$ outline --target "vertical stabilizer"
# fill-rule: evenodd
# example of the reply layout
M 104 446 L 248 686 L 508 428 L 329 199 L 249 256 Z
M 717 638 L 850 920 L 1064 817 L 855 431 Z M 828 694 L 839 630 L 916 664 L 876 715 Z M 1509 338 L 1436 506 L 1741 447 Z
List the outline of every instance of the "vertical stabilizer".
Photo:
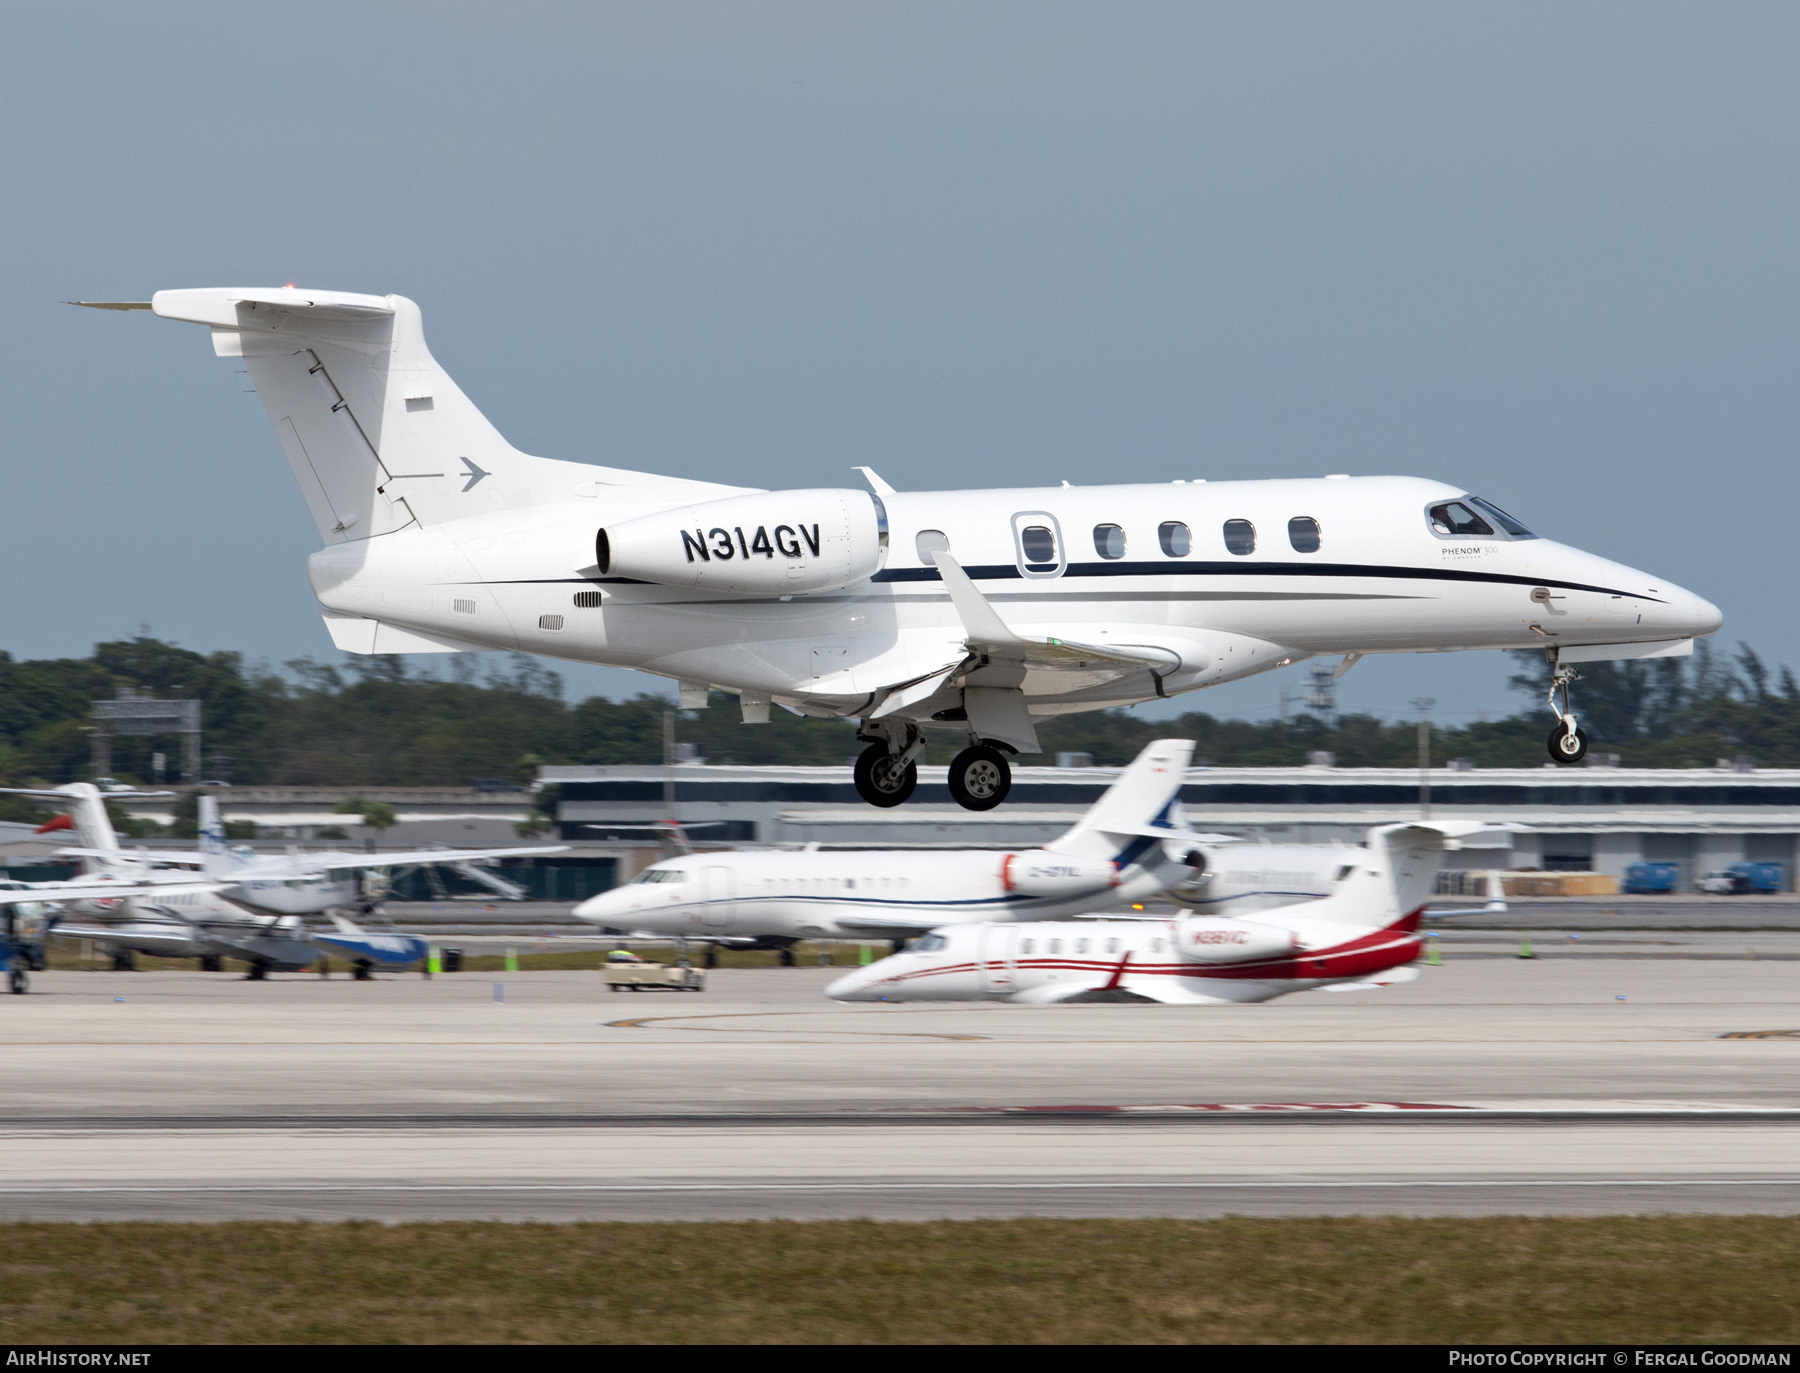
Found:
M 1117 858 L 1124 838 L 1141 841 L 1145 848 L 1157 841 L 1144 832 L 1166 829 L 1172 839 L 1188 830 L 1180 810 L 1179 795 L 1195 744 L 1193 740 L 1169 739 L 1150 742 L 1074 827 L 1044 847 L 1053 852 L 1095 857 Z
M 205 861 L 205 866 L 210 872 L 218 862 L 229 857 L 229 846 L 217 799 L 209 794 L 199 797 L 198 824 L 198 848 Z

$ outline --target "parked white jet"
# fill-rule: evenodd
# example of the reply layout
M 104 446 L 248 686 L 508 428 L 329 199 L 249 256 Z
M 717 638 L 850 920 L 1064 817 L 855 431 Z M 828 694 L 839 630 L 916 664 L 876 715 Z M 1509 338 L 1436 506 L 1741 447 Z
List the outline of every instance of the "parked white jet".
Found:
M 1575 663 L 1684 653 L 1723 622 L 1715 606 L 1665 580 L 1545 539 L 1461 486 L 1399 476 L 900 493 L 863 468 L 870 489 L 759 490 L 528 456 L 509 446 L 427 351 L 418 306 L 403 297 L 273 288 L 159 291 L 150 302 L 79 302 L 209 325 L 217 354 L 244 360 L 327 546 L 309 559 L 309 578 L 337 647 L 362 654 L 509 649 L 643 670 L 680 681 L 684 701 L 703 705 L 708 685 L 738 694 L 746 721 L 766 720 L 771 700 L 799 713 L 861 720 L 858 792 L 875 805 L 898 805 L 912 792 L 928 728 L 968 741 L 949 766 L 952 793 L 971 810 L 998 805 L 1010 785 L 1009 753 L 1038 751 L 1037 720 L 1175 695 L 1320 655 L 1476 649 L 1545 648 L 1554 664 L 1552 759 L 1575 763 L 1587 749 L 1567 695 Z
M 223 897 L 253 912 L 268 915 L 318 914 L 368 904 L 360 874 L 369 870 L 443 864 L 505 889 L 501 894 L 516 900 L 521 890 L 473 867 L 476 862 L 498 858 L 567 852 L 568 844 L 469 850 L 444 848 L 362 854 L 322 851 L 261 855 L 248 846 L 231 847 L 214 797 L 201 797 L 198 851 L 129 850 L 85 847 L 62 850 L 64 854 L 103 858 L 111 861 L 197 868 L 220 884 Z
M 1373 827 L 1356 865 L 1327 897 L 1260 913 L 1253 920 L 1191 914 L 1162 920 L 1099 919 L 1075 922 L 947 925 L 921 938 L 905 951 L 839 977 L 826 990 L 833 999 L 858 1001 L 938 1001 L 993 1000 L 1035 1004 L 1076 1001 L 1153 1001 L 1187 1004 L 1253 1002 L 1326 984 L 1379 985 L 1416 976 L 1410 965 L 1423 947 L 1417 930 L 1447 841 L 1488 828 L 1476 822 L 1412 823 Z
M 1194 872 L 1187 861 L 1198 839 L 1182 818 L 1178 797 L 1194 744 L 1189 740 L 1162 740 L 1149 744 L 1072 829 L 1040 849 L 1011 852 L 987 850 L 768 850 L 691 854 L 657 862 L 627 884 L 586 900 L 573 912 L 579 918 L 614 930 L 709 938 L 750 937 L 779 941 L 821 937 L 908 937 L 952 921 L 1048 919 L 1092 909 L 1096 899 L 1125 903 L 1152 898 Z
M 54 931 L 63 937 L 88 938 L 119 951 L 132 951 L 167 957 L 195 957 L 214 969 L 225 956 L 249 961 L 253 978 L 261 978 L 269 969 L 290 970 L 308 967 L 320 956 L 298 917 L 257 915 L 225 898 L 221 882 L 149 866 L 142 851 L 124 849 L 119 843 L 99 789 L 90 783 L 74 783 L 47 790 L 0 789 L 60 802 L 69 810 L 40 828 L 40 833 L 72 827 L 81 847 L 61 852 L 80 856 L 92 880 L 119 885 L 120 893 L 72 903 L 70 912 L 93 923 L 79 924 L 69 918 L 58 919 Z

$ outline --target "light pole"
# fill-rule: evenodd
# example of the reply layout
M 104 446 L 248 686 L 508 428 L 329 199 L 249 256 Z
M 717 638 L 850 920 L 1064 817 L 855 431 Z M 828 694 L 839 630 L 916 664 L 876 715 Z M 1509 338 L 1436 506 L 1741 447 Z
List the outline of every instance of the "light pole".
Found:
M 1430 819 L 1430 725 L 1429 716 L 1436 703 L 1435 698 L 1420 698 L 1413 699 L 1412 704 L 1419 714 L 1417 727 L 1418 755 L 1420 774 L 1420 799 L 1421 819 Z

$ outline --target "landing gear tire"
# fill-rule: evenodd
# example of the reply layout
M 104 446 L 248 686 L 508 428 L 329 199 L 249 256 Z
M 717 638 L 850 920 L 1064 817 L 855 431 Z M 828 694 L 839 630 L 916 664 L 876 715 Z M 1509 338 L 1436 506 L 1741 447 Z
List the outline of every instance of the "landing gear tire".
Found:
M 897 769 L 892 763 L 893 756 L 885 743 L 877 743 L 864 750 L 857 758 L 853 772 L 855 787 L 860 797 L 873 806 L 888 808 L 903 804 L 916 790 L 918 777 L 916 763 L 910 761 Z
M 1580 727 L 1569 733 L 1560 723 L 1551 733 L 1548 739 L 1548 754 L 1556 763 L 1565 765 L 1578 763 L 1584 758 L 1588 750 L 1588 737 Z
M 25 994 L 29 987 L 29 977 L 23 969 L 14 969 L 10 971 L 9 982 L 9 989 L 12 994 Z
M 262 961 L 254 961 L 245 975 L 245 980 L 266 980 L 269 967 L 269 963 Z
M 217 972 L 222 971 L 222 957 L 215 955 L 202 955 L 199 960 L 201 972 Z
M 948 786 L 953 798 L 961 806 L 972 811 L 988 811 L 1000 805 L 1010 790 L 1011 779 L 1009 762 L 998 749 L 986 744 L 966 748 L 951 761 L 948 773 Z

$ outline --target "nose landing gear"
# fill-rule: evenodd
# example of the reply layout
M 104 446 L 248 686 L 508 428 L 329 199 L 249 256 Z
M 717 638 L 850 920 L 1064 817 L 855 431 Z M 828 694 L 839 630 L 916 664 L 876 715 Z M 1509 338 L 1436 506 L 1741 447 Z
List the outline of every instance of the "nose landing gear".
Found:
M 1573 668 L 1557 662 L 1554 666 L 1548 694 L 1548 703 L 1552 711 L 1558 715 L 1559 723 L 1552 730 L 1547 741 L 1548 752 L 1553 762 L 1566 765 L 1578 763 L 1584 758 L 1588 750 L 1588 736 L 1578 726 L 1569 702 L 1569 684 L 1579 677 Z M 1562 709 L 1557 709 L 1556 698 L 1559 688 L 1562 693 Z

